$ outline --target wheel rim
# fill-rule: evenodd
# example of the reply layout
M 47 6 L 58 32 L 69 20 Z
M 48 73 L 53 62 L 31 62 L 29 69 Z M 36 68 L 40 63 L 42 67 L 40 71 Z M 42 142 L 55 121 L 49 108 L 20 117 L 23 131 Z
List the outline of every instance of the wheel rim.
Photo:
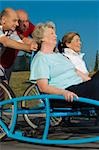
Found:
M 39 114 L 35 115 L 35 116 L 34 120 L 33 119 L 32 115 L 25 114 L 24 117 L 27 122 L 32 128 L 36 129 L 36 128 L 40 125 L 36 123 L 36 121 L 33 121 L 36 120 L 45 120 L 41 118 L 45 118 L 46 115 L 44 114 Z M 37 87 L 36 84 L 31 84 L 33 85 L 29 86 L 29 89 L 28 87 L 24 94 L 24 96 L 26 96 L 37 95 L 41 93 L 39 92 Z M 40 110 L 42 108 L 43 110 L 44 104 L 42 100 L 42 99 L 38 99 L 40 100 L 35 101 L 37 100 L 34 101 L 38 104 L 37 105 L 33 105 L 32 107 L 31 102 L 31 100 L 29 105 L 29 101 L 23 101 L 22 103 L 22 107 L 33 108 L 34 106 L 38 108 L 39 106 Z M 51 126 L 55 126 L 59 124 L 61 122 L 62 118 L 60 117 L 51 117 L 51 122 L 50 120 Z M 36 118 L 37 116 L 37 119 Z
M 12 121 L 12 116 L 13 108 L 12 104 L 7 104 L 5 105 L 0 107 L 1 111 L 0 116 L 2 121 L 6 124 L 8 128 L 10 128 Z M 8 85 L 4 82 L 0 83 L 0 101 L 3 101 L 9 99 L 11 99 L 16 96 L 14 94 L 13 92 Z M 0 125 L 0 137 L 1 141 L 5 136 L 6 138 L 6 133 L 5 132 Z
M 36 108 L 40 106 L 41 104 L 44 105 L 42 100 L 40 99 L 41 100 L 36 100 L 30 101 L 26 100 L 28 101 L 22 101 L 22 107 L 28 108 L 31 109 L 35 107 Z M 39 92 L 35 84 L 33 84 L 29 86 L 26 90 L 24 94 L 24 96 L 36 95 L 40 93 Z M 38 115 L 40 114 L 36 115 L 35 115 L 34 120 L 32 115 L 24 114 L 24 117 L 26 121 L 32 128 L 36 129 L 38 126 L 35 122 L 34 124 L 35 120 L 34 122 L 35 118 L 36 117 L 40 117 Z

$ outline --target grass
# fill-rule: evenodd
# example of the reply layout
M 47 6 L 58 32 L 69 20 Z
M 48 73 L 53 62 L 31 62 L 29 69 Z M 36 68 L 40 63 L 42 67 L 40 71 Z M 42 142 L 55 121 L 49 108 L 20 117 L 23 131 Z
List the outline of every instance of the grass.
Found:
M 29 74 L 31 74 L 27 71 L 22 71 L 20 72 L 14 72 L 12 73 L 10 82 L 10 86 L 14 92 L 16 96 L 22 96 L 25 90 L 28 86 L 29 84 L 25 82 L 29 80 Z
M 10 85 L 11 88 L 14 92 L 16 96 L 16 97 L 23 96 L 23 94 L 29 85 L 29 80 L 30 72 L 26 71 L 23 71 L 19 72 L 13 72 L 11 76 Z M 37 100 L 33 101 L 35 100 L 29 102 L 27 99 L 26 103 L 28 108 L 29 106 L 29 108 L 35 106 L 36 107 L 39 103 L 39 101 Z M 19 105 L 20 107 L 20 102 Z

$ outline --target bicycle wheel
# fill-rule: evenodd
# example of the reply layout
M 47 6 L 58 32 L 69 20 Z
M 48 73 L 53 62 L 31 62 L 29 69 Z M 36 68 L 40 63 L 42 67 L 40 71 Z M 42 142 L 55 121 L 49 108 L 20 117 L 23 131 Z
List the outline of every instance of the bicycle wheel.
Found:
M 40 94 L 40 93 L 35 83 L 34 83 L 30 85 L 29 84 L 29 88 L 28 86 L 23 95 L 23 96 L 27 96 L 36 95 Z M 28 101 L 22 101 L 22 107 L 29 108 L 37 107 L 41 105 L 44 105 L 43 101 L 40 99 L 41 100 L 36 100 L 30 101 L 26 100 Z
M 5 105 L 0 107 L 0 113 L 1 111 L 0 116 L 1 120 L 3 120 L 3 121 L 10 129 L 12 117 L 12 111 L 13 107 L 12 104 L 7 104 Z M 15 97 L 15 95 L 11 89 L 6 83 L 2 81 L 0 84 L 0 101 L 5 101 L 3 100 L 11 99 Z M 5 136 L 6 138 L 6 134 L 0 125 L 0 140 L 2 140 Z
M 31 109 L 44 106 L 44 104 L 42 100 L 41 99 L 39 100 L 30 100 L 32 101 L 25 100 L 27 101 L 22 101 L 22 107 L 26 108 L 29 109 L 27 108 Z M 26 90 L 23 95 L 23 96 L 27 96 L 36 95 L 40 94 L 37 87 L 35 83 L 34 83 L 30 85 Z M 30 114 L 24 114 L 24 117 L 27 123 L 33 128 L 34 128 L 34 129 L 38 127 L 38 125 L 34 123 L 35 121 L 33 120 L 35 120 L 37 116 L 35 117 L 36 116 L 32 117 L 34 116 Z
M 43 124 L 45 119 L 45 114 L 41 114 L 40 116 L 40 114 L 34 115 L 34 118 L 33 115 L 31 115 L 25 114 L 24 117 L 28 124 L 35 129 L 36 128 L 41 125 L 43 121 Z M 44 103 L 42 99 L 38 99 L 40 100 L 27 101 L 29 100 L 25 101 L 22 102 L 22 107 L 28 108 L 30 109 L 34 108 L 38 108 L 39 107 L 41 109 L 45 108 L 44 107 Z M 40 93 L 36 84 L 33 84 L 29 86 L 24 93 L 23 97 L 24 96 L 28 96 L 35 95 L 41 94 Z M 51 126 L 55 126 L 59 124 L 61 122 L 62 118 L 60 117 L 51 117 L 51 123 L 50 121 L 51 125 Z M 38 121 L 39 119 L 40 121 Z M 41 121 L 41 123 L 39 122 Z M 37 123 L 38 122 L 40 123 Z

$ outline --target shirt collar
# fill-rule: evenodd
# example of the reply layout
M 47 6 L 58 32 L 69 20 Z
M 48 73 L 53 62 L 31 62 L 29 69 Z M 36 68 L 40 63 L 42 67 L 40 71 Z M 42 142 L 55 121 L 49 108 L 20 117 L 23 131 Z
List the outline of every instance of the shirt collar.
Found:
M 66 53 L 75 55 L 79 55 L 82 59 L 83 57 L 85 54 L 85 53 L 78 52 L 80 53 L 78 53 L 73 50 L 69 48 L 64 48 L 64 55 Z
M 9 36 L 15 31 L 9 30 L 4 31 L 2 25 L 0 25 L 0 28 L 6 36 Z

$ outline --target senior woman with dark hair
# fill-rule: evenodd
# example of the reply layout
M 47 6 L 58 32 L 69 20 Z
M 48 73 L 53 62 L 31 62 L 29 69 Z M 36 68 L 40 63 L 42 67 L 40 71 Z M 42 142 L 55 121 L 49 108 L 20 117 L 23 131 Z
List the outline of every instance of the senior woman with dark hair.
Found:
M 74 97 L 78 98 L 79 96 L 82 97 L 90 98 L 99 100 L 99 90 L 98 92 L 99 86 L 99 82 L 98 73 L 90 80 L 83 82 L 82 78 L 78 75 L 76 71 L 74 66 L 69 59 L 64 57 L 62 54 L 54 52 L 54 50 L 56 46 L 56 39 L 55 26 L 52 22 L 48 22 L 43 24 L 38 24 L 35 29 L 32 35 L 33 37 L 40 46 L 39 52 L 37 53 L 32 61 L 31 67 L 30 80 L 36 80 L 39 90 L 44 93 L 53 94 L 63 95 L 68 102 L 72 102 Z M 56 102 L 60 105 L 61 103 L 63 106 L 67 103 L 66 102 L 62 103 L 58 101 Z

